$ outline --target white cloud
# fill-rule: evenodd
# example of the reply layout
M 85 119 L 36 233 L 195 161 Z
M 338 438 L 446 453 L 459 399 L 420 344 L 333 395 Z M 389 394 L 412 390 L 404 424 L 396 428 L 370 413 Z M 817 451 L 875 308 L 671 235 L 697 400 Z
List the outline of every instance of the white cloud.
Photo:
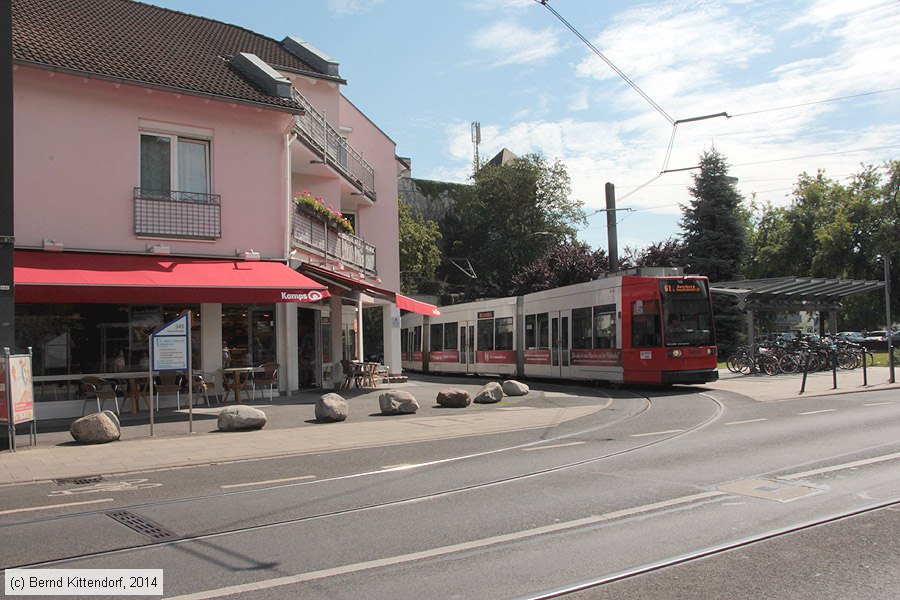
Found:
M 557 30 L 553 28 L 547 28 L 540 30 L 532 30 L 512 21 L 500 21 L 475 33 L 470 40 L 470 44 L 476 51 L 490 53 L 494 66 L 529 63 L 546 59 L 561 52 L 561 47 Z
M 367 12 L 383 2 L 385 0 L 328 0 L 328 7 L 331 12 L 340 16 L 362 14 Z

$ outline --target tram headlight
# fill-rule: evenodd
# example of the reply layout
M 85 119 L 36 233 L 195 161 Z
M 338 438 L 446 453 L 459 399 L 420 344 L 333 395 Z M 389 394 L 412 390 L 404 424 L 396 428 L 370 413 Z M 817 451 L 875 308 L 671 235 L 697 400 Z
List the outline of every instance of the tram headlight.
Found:
M 679 349 L 670 349 L 672 350 L 667 350 L 666 355 L 669 358 L 680 358 L 682 355 L 682 351 Z

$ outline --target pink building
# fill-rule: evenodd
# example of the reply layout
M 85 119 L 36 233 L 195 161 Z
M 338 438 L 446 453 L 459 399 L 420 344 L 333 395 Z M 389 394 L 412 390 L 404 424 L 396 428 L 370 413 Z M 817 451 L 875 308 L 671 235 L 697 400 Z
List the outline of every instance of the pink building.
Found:
M 364 357 L 361 331 L 363 308 L 381 307 L 385 364 L 400 372 L 399 309 L 430 310 L 400 295 L 395 143 L 342 95 L 338 63 L 293 36 L 277 41 L 231 25 L 128 0 L 13 0 L 15 265 L 16 344 L 33 347 L 38 418 L 76 413 L 82 406 L 76 385 L 82 374 L 147 373 L 147 334 L 185 310 L 192 311 L 193 369 L 221 387 L 224 366 L 279 363 L 278 387 L 283 393 L 311 386 L 331 387 L 341 376 L 340 360 Z

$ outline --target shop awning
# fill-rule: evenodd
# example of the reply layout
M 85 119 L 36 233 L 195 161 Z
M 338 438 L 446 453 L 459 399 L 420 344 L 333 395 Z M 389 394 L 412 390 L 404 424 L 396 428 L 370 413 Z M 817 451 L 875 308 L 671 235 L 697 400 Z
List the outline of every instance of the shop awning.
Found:
M 326 287 L 278 262 L 188 258 L 156 256 L 33 251 L 17 250 L 14 255 L 15 302 L 151 304 L 176 303 L 184 304 L 209 303 L 235 304 L 301 302 L 313 302 L 330 296 Z
M 398 294 L 396 296 L 396 303 L 398 308 L 409 311 L 425 315 L 433 316 L 437 316 L 441 315 L 440 310 L 434 305 Z
M 377 287 L 362 279 L 355 279 L 331 270 L 324 269 L 313 265 L 303 264 L 298 268 L 315 280 L 327 285 L 360 292 L 395 303 L 398 308 L 409 311 L 432 316 L 436 316 L 441 314 L 436 306 L 410 298 L 401 294 Z

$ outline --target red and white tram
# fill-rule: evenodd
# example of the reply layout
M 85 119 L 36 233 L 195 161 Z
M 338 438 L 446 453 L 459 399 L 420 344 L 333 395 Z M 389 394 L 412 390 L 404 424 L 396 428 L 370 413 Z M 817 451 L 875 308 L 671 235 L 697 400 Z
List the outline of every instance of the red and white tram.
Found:
M 593 281 L 524 295 L 441 307 L 440 317 L 409 313 L 401 318 L 402 367 L 407 370 L 439 373 L 495 374 L 656 385 L 701 383 L 718 380 L 715 333 L 707 278 L 698 276 L 662 276 L 616 275 Z

